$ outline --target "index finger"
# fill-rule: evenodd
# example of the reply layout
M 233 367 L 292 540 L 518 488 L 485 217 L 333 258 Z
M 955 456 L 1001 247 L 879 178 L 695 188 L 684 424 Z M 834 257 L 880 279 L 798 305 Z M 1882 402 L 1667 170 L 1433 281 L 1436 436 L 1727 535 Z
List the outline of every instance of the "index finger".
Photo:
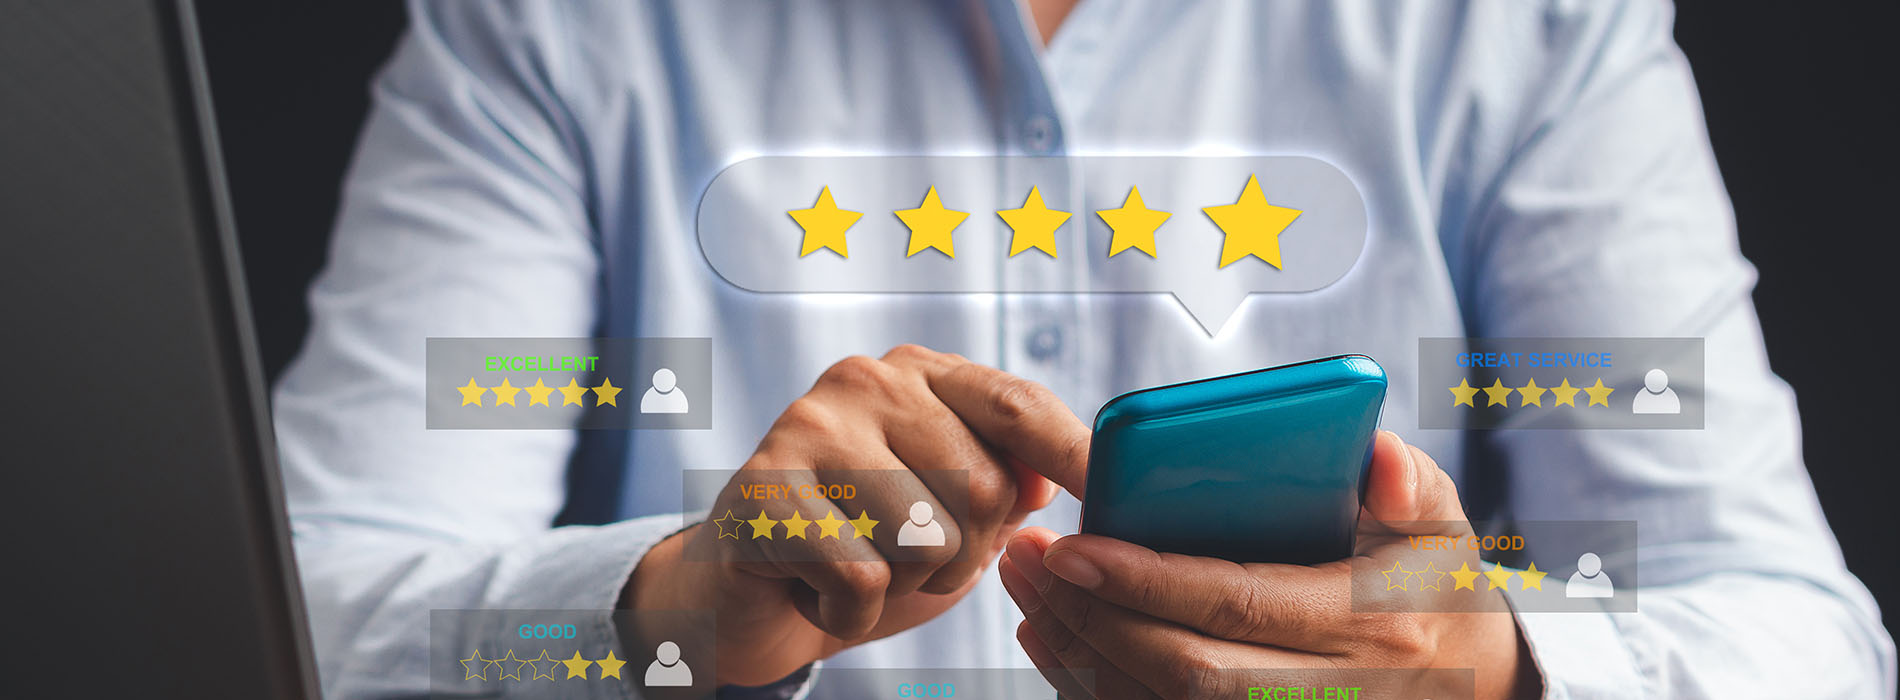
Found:
M 1263 643 L 1301 651 L 1329 653 L 1341 651 L 1351 625 L 1349 567 L 1337 561 L 1315 567 L 1279 564 L 1241 564 L 1221 559 L 1160 552 L 1112 538 L 1085 534 L 1062 537 L 1046 549 L 1042 563 L 1053 575 L 1106 602 L 1201 631 L 1211 636 L 1238 641 Z
M 987 366 L 964 362 L 927 373 L 930 389 L 979 436 L 1080 499 L 1084 495 L 1090 442 L 1090 429 L 1050 390 L 1035 382 Z

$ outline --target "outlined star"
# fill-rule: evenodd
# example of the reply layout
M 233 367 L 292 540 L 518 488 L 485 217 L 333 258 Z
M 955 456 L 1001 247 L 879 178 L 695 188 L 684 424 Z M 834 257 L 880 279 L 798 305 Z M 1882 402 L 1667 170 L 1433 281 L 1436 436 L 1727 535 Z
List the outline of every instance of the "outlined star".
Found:
M 510 648 L 507 652 L 504 658 L 497 660 L 503 664 L 506 669 L 511 663 L 513 671 L 505 671 L 498 676 L 498 680 L 507 679 L 521 680 L 520 673 L 521 667 L 529 662 L 518 659 Z
M 601 668 L 600 678 L 604 679 L 608 677 L 621 678 L 621 668 L 627 663 L 623 660 L 616 659 L 614 652 L 611 649 L 606 657 L 595 661 Z
M 1402 582 L 1402 589 L 1409 591 L 1421 591 L 1425 589 L 1424 577 L 1423 579 L 1424 570 L 1415 570 L 1407 572 Z M 1414 579 L 1418 579 L 1418 586 L 1415 588 L 1411 585 Z
M 1145 206 L 1137 187 L 1132 187 L 1120 208 L 1099 210 L 1095 213 L 1111 228 L 1112 234 L 1109 250 L 1109 258 L 1132 247 L 1154 258 L 1158 256 L 1154 232 L 1171 216 L 1170 212 L 1149 209 Z
M 603 384 L 591 389 L 596 393 L 597 397 L 596 406 L 605 405 L 613 405 L 617 407 L 617 401 L 616 397 L 623 389 L 611 385 L 611 380 L 603 377 Z
M 717 539 L 729 537 L 733 539 L 740 539 L 737 533 L 738 524 L 746 521 L 735 518 L 730 510 L 727 510 L 723 516 L 712 521 L 718 529 Z
M 1488 579 L 1489 583 L 1487 590 L 1503 589 L 1508 590 L 1508 584 L 1514 573 L 1498 564 L 1493 564 L 1491 569 L 1484 571 L 1483 575 Z
M 1575 395 L 1582 389 L 1577 387 L 1571 387 L 1566 377 L 1559 386 L 1551 388 L 1550 391 L 1554 396 L 1553 406 L 1567 405 L 1575 407 Z
M 1219 268 L 1223 268 L 1230 264 L 1250 255 L 1260 259 L 1277 269 L 1283 269 L 1279 236 L 1301 214 L 1301 210 L 1273 205 L 1266 200 L 1255 175 L 1251 175 L 1234 204 L 1206 207 L 1202 210 L 1225 233 Z
M 849 521 L 853 528 L 853 539 L 859 536 L 869 539 L 874 539 L 873 533 L 873 529 L 880 521 L 868 518 L 868 512 L 862 510 L 858 518 Z
M 1609 406 L 1608 398 L 1615 388 L 1605 386 L 1599 376 L 1593 386 L 1581 389 L 1590 397 L 1586 406 L 1600 405 Z
M 583 679 L 587 678 L 587 669 L 593 665 L 594 661 L 583 658 L 578 650 L 571 658 L 558 661 L 567 668 L 566 678 L 573 678 L 578 677 Z
M 1468 384 L 1468 380 L 1461 378 L 1461 382 L 1459 386 L 1447 389 L 1454 395 L 1454 401 L 1453 406 L 1463 405 L 1475 407 L 1473 400 L 1479 389 Z
M 849 259 L 845 231 L 863 216 L 860 212 L 838 209 L 827 186 L 823 186 L 814 205 L 807 209 L 791 210 L 786 213 L 804 230 L 800 254 L 802 258 L 822 248 L 832 250 L 841 257 Z
M 843 539 L 839 534 L 840 527 L 849 521 L 837 518 L 835 513 L 828 508 L 823 518 L 814 522 L 821 530 L 820 538 L 829 537 L 835 539 Z
M 475 679 L 486 681 L 486 665 L 493 664 L 494 660 L 483 658 L 477 649 L 470 658 L 459 660 L 465 669 L 465 676 L 464 680 Z M 481 666 L 482 670 L 478 672 L 475 668 L 475 664 Z
M 918 208 L 894 211 L 894 213 L 911 231 L 906 257 L 912 256 L 928 248 L 934 248 L 952 259 L 955 255 L 952 234 L 953 230 L 968 217 L 968 213 L 944 208 L 936 190 L 933 185 L 928 191 L 922 203 Z
M 495 406 L 499 406 L 505 404 L 513 406 L 516 405 L 516 395 L 522 388 L 512 386 L 507 378 L 504 378 L 502 383 L 492 389 L 497 398 Z
M 542 379 L 537 378 L 535 385 L 522 389 L 529 394 L 530 398 L 529 405 L 551 405 L 549 402 L 549 396 L 557 389 L 546 386 Z
M 805 519 L 795 508 L 793 516 L 782 521 L 787 531 L 787 535 L 788 539 L 794 537 L 805 539 L 808 528 L 812 521 Z
M 1474 584 L 1475 580 L 1482 575 L 1478 572 L 1471 569 L 1467 563 L 1462 563 L 1459 570 L 1447 573 L 1455 580 L 1454 590 L 1463 589 L 1476 590 Z
M 552 681 L 557 679 L 552 674 L 557 661 L 550 657 L 547 651 L 543 649 L 537 658 L 521 662 L 533 669 L 533 676 L 527 680 L 546 679 Z M 541 669 L 541 662 L 546 662 L 548 670 L 544 673 Z
M 585 405 L 581 402 L 588 390 L 588 388 L 581 386 L 576 379 L 570 378 L 570 383 L 557 389 L 564 396 L 563 406 L 570 405 Z
M 472 376 L 468 384 L 456 389 L 462 394 L 462 400 L 461 405 L 465 406 L 471 403 L 481 407 L 484 394 L 489 390 L 477 384 L 475 379 Z
M 1533 377 L 1526 382 L 1528 383 L 1522 387 L 1517 389 L 1521 396 L 1520 402 L 1520 406 L 1531 405 L 1535 405 L 1542 406 L 1541 401 L 1542 395 L 1548 390 L 1537 386 Z
M 1401 562 L 1394 561 L 1392 568 L 1380 572 L 1385 576 L 1387 584 L 1385 590 L 1399 589 L 1400 590 L 1408 590 L 1406 581 L 1413 572 L 1403 569 Z M 1394 575 L 1397 574 L 1398 582 L 1394 584 Z
M 757 518 L 746 521 L 752 527 L 752 539 L 757 539 L 762 537 L 768 539 L 773 539 L 773 529 L 778 523 L 761 510 L 761 512 Z
M 1504 405 L 1508 406 L 1508 397 L 1513 390 L 1503 385 L 1501 379 L 1495 379 L 1493 385 L 1481 389 L 1486 393 L 1488 400 L 1487 407 L 1492 406 Z
M 1548 572 L 1537 571 L 1534 561 L 1528 565 L 1527 569 L 1519 573 L 1520 578 L 1522 582 L 1520 590 L 1532 589 L 1533 588 L 1542 591 L 1542 582 Z
M 1057 257 L 1055 233 L 1071 216 L 1070 212 L 1048 209 L 1037 187 L 1033 187 L 1021 208 L 996 212 L 1012 230 L 1009 256 L 1012 257 L 1031 248 L 1039 249 L 1053 258 Z
M 1449 573 L 1440 571 L 1436 566 L 1436 562 L 1428 562 L 1428 566 L 1425 570 L 1418 572 L 1423 582 L 1422 590 L 1442 591 L 1442 580 Z

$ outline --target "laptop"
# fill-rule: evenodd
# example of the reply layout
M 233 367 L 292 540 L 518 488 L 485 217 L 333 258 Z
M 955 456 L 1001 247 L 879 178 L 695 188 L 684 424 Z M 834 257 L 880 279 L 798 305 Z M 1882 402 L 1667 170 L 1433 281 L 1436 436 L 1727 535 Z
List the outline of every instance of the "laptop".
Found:
M 290 546 L 260 366 L 254 344 L 191 6 L 186 0 L 9 0 L 0 14 L 0 324 L 0 424 L 6 543 L 0 554 L 10 639 L 5 664 L 12 689 L 57 688 L 61 697 L 316 698 L 318 688 Z

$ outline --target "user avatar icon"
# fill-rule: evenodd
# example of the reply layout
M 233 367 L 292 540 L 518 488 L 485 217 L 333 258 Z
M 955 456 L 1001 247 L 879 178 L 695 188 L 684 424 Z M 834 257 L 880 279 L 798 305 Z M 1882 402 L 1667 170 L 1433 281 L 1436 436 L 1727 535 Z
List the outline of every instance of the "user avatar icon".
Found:
M 683 390 L 677 386 L 677 377 L 671 369 L 661 368 L 652 375 L 652 386 L 644 393 L 640 405 L 640 412 L 644 414 L 683 414 L 689 411 L 688 400 Z
M 1680 402 L 1675 392 L 1669 386 L 1669 377 L 1663 369 L 1650 369 L 1645 376 L 1644 389 L 1636 394 L 1632 404 L 1632 414 L 1679 414 L 1681 410 Z
M 945 544 L 945 533 L 941 524 L 934 521 L 934 510 L 928 502 L 916 501 L 909 509 L 909 519 L 899 528 L 898 543 L 900 547 L 923 546 L 941 546 Z
M 685 687 L 693 685 L 691 669 L 681 658 L 681 651 L 673 641 L 664 641 L 656 648 L 656 660 L 648 666 L 644 679 L 644 687 Z
M 1609 598 L 1614 596 L 1614 587 L 1608 574 L 1601 571 L 1601 559 L 1594 553 L 1586 552 L 1578 559 L 1578 570 L 1569 577 L 1566 584 L 1566 598 Z

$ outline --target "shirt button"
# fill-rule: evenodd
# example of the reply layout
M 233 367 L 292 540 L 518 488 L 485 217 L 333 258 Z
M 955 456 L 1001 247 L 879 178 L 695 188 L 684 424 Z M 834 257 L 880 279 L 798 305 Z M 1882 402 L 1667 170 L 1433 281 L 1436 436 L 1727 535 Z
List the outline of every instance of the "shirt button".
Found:
M 1034 331 L 1027 340 L 1027 351 L 1032 358 L 1039 361 L 1047 361 L 1057 356 L 1062 350 L 1063 339 L 1061 327 L 1055 326 L 1042 326 Z
M 1050 151 L 1054 143 L 1055 135 L 1055 125 L 1052 119 L 1046 116 L 1038 115 L 1028 119 L 1023 128 L 1023 136 L 1026 149 L 1033 153 L 1046 153 Z

